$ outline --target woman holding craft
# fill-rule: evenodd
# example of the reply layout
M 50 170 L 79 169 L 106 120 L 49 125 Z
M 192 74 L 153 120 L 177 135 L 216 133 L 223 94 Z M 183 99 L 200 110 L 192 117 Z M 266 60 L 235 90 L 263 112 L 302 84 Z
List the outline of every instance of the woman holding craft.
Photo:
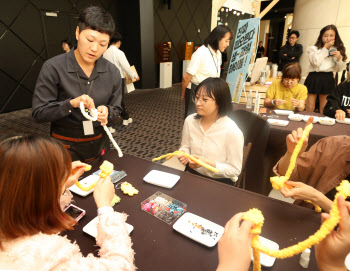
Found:
M 77 180 L 84 170 L 83 163 L 78 166 L 79 170 L 73 175 L 70 155 L 63 145 L 54 139 L 40 136 L 23 135 L 4 138 L 0 142 L 0 208 L 7 212 L 0 212 L 0 269 L 13 270 L 114 270 L 135 270 L 134 261 L 134 253 L 131 247 L 131 240 L 125 226 L 126 215 L 114 212 L 110 204 L 115 192 L 109 177 L 99 180 L 95 187 L 94 197 L 98 210 L 99 217 L 97 245 L 101 246 L 99 259 L 93 256 L 83 257 L 77 244 L 72 243 L 65 237 L 58 234 L 63 231 L 72 228 L 76 221 L 61 210 L 60 202 L 62 193 Z
M 182 155 L 178 156 L 179 161 L 186 166 L 186 170 L 194 174 L 201 175 L 229 184 L 233 184 L 238 178 L 241 171 L 243 155 L 244 138 L 241 131 L 237 126 L 227 115 L 231 110 L 231 98 L 229 88 L 226 82 L 219 78 L 207 78 L 198 86 L 194 100 L 197 109 L 197 113 L 191 115 L 186 118 L 182 134 L 182 140 L 180 150 L 189 154 L 207 164 L 218 169 L 220 173 L 214 173 Z
M 264 107 L 271 107 L 277 109 L 293 110 L 304 111 L 305 107 L 305 101 L 307 97 L 307 89 L 305 86 L 298 83 L 301 77 L 301 68 L 298 62 L 292 62 L 294 63 L 289 63 L 284 66 L 282 76 L 282 80 L 278 79 L 273 82 L 268 89 L 266 95 L 264 102 Z
M 233 37 L 231 30 L 226 26 L 220 25 L 213 29 L 209 36 L 205 39 L 204 44 L 193 53 L 190 63 L 182 79 L 182 98 L 185 99 L 185 117 L 196 112 L 195 106 L 190 97 L 194 98 L 197 87 L 203 80 L 209 77 L 220 77 L 222 59 L 222 55 L 221 53 L 225 51 Z M 191 82 L 191 87 L 187 89 L 187 87 Z

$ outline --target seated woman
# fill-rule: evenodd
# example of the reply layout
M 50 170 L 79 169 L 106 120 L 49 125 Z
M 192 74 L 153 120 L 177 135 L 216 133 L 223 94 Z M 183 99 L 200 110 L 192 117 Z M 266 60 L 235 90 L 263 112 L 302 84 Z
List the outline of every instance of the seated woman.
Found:
M 326 211 L 329 211 L 331 203 L 334 199 L 336 191 L 335 187 L 343 180 L 350 180 L 350 137 L 345 135 L 340 136 L 327 137 L 316 142 L 306 153 L 307 143 L 307 139 L 304 143 L 297 159 L 295 167 L 291 175 L 289 184 L 295 188 L 291 190 L 284 188 L 280 191 L 286 196 L 296 199 L 295 204 L 307 206 L 312 206 L 303 201 L 308 198 Z M 298 131 L 294 131 L 286 137 L 287 148 L 287 152 L 274 167 L 273 171 L 279 176 L 285 174 L 289 165 L 290 159 L 294 149 L 298 141 L 302 135 L 302 128 L 298 128 Z
M 135 270 L 134 257 L 131 240 L 126 229 L 126 215 L 114 212 L 110 204 L 115 194 L 114 187 L 109 177 L 99 180 L 95 187 L 94 197 L 98 210 L 99 217 L 97 245 L 101 246 L 99 259 L 91 255 L 83 257 L 77 244 L 73 244 L 65 237 L 58 234 L 63 231 L 72 228 L 76 221 L 61 210 L 62 201 L 61 195 L 77 178 L 84 171 L 81 167 L 76 174 L 72 175 L 72 165 L 70 155 L 63 145 L 52 138 L 27 135 L 20 136 L 8 137 L 0 141 L 0 209 L 7 212 L 0 212 L 0 269 L 20 270 L 117 270 Z
M 305 101 L 307 98 L 307 89 L 305 86 L 298 83 L 301 78 L 301 68 L 298 62 L 293 62 L 285 65 L 283 69 L 282 79 L 278 79 L 273 82 L 268 89 L 266 95 L 264 102 L 264 107 L 271 107 L 276 109 L 293 110 L 303 111 L 305 108 Z
M 350 82 L 345 82 L 336 87 L 327 98 L 328 101 L 324 108 L 324 115 L 340 120 L 344 120 L 346 117 L 350 117 Z
M 218 169 L 220 173 L 214 173 L 182 155 L 177 157 L 182 164 L 187 165 L 186 170 L 192 173 L 212 178 L 216 180 L 231 184 L 237 180 L 241 171 L 242 163 L 244 140 L 242 133 L 233 120 L 226 115 L 232 110 L 230 92 L 227 83 L 223 80 L 219 78 L 208 78 L 198 85 L 195 98 L 195 102 L 197 113 L 188 116 L 185 121 L 182 136 L 182 140 L 180 150 L 185 152 L 206 163 Z

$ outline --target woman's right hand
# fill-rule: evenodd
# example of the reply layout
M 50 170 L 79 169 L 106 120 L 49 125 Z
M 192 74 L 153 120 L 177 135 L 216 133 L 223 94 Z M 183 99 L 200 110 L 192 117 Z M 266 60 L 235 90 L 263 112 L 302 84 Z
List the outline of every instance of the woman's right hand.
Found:
M 70 104 L 71 104 L 73 108 L 79 108 L 80 106 L 80 102 L 82 102 L 84 103 L 84 107 L 90 110 L 90 109 L 94 109 L 95 107 L 93 99 L 89 96 L 84 94 L 74 99 L 72 99 L 70 100 Z
M 282 105 L 286 103 L 286 101 L 282 99 L 274 99 L 274 104 L 277 106 Z
M 339 109 L 340 110 L 336 110 L 335 118 L 339 120 L 345 121 L 344 120 L 346 116 L 345 112 L 344 111 Z
M 95 201 L 97 208 L 99 208 L 107 206 L 111 206 L 111 202 L 114 197 L 115 193 L 114 185 L 111 181 L 110 175 L 105 178 L 100 178 L 96 184 L 93 193 Z
M 189 158 L 184 156 L 185 155 L 177 155 L 178 160 L 184 165 L 185 165 L 189 162 Z
M 329 50 L 332 45 L 333 47 L 335 40 L 332 40 L 324 44 L 324 48 L 328 49 Z

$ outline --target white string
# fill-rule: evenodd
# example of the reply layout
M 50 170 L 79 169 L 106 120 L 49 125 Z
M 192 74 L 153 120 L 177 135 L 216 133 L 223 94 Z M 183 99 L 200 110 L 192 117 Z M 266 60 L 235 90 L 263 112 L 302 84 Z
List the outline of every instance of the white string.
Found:
M 97 109 L 92 109 L 90 110 L 91 114 L 91 116 L 86 112 L 85 111 L 84 103 L 82 102 L 80 102 L 80 109 L 82 114 L 85 118 L 90 120 L 92 121 L 96 121 L 99 113 L 98 113 Z M 122 158 L 123 154 L 120 148 L 117 144 L 107 126 L 108 125 L 103 126 L 103 127 L 108 136 L 114 147 L 117 151 L 118 152 L 118 156 Z

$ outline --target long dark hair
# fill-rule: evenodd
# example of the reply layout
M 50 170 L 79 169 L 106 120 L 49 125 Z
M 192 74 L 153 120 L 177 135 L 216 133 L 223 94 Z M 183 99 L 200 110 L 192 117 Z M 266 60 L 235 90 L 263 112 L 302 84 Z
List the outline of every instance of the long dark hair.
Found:
M 333 30 L 335 33 L 335 40 L 334 45 L 343 57 L 343 61 L 345 61 L 347 58 L 345 51 L 346 50 L 343 43 L 341 39 L 338 31 L 336 26 L 334 25 L 328 25 L 321 29 L 321 30 L 318 38 L 315 44 L 315 46 L 319 49 L 323 48 L 324 44 L 322 41 L 322 37 L 325 32 L 329 30 Z
M 207 37 L 204 42 L 204 44 L 207 48 L 209 44 L 213 50 L 218 50 L 218 45 L 220 40 L 224 38 L 227 33 L 230 33 L 230 40 L 234 39 L 233 38 L 233 36 L 232 32 L 229 27 L 228 27 L 224 25 L 220 25 L 216 27 L 215 27 Z
M 220 117 L 227 116 L 230 111 L 232 110 L 230 90 L 228 84 L 223 79 L 219 78 L 213 78 L 209 77 L 201 82 L 198 86 L 196 90 L 196 94 L 200 91 L 202 91 L 204 95 L 208 96 L 215 100 L 215 101 L 218 106 L 218 113 Z M 197 114 L 194 118 L 201 118 L 201 116 Z
M 65 180 L 67 179 L 71 171 L 71 158 L 68 152 L 62 144 L 52 138 L 33 135 L 22 135 L 10 136 L 6 135 L 4 138 L 0 139 L 0 237 L 0 250 L 2 247 L 2 240 L 13 239 L 18 237 L 34 235 L 40 232 L 47 234 L 53 234 L 68 229 L 73 229 L 74 219 L 63 212 L 60 206 L 60 198 Z

